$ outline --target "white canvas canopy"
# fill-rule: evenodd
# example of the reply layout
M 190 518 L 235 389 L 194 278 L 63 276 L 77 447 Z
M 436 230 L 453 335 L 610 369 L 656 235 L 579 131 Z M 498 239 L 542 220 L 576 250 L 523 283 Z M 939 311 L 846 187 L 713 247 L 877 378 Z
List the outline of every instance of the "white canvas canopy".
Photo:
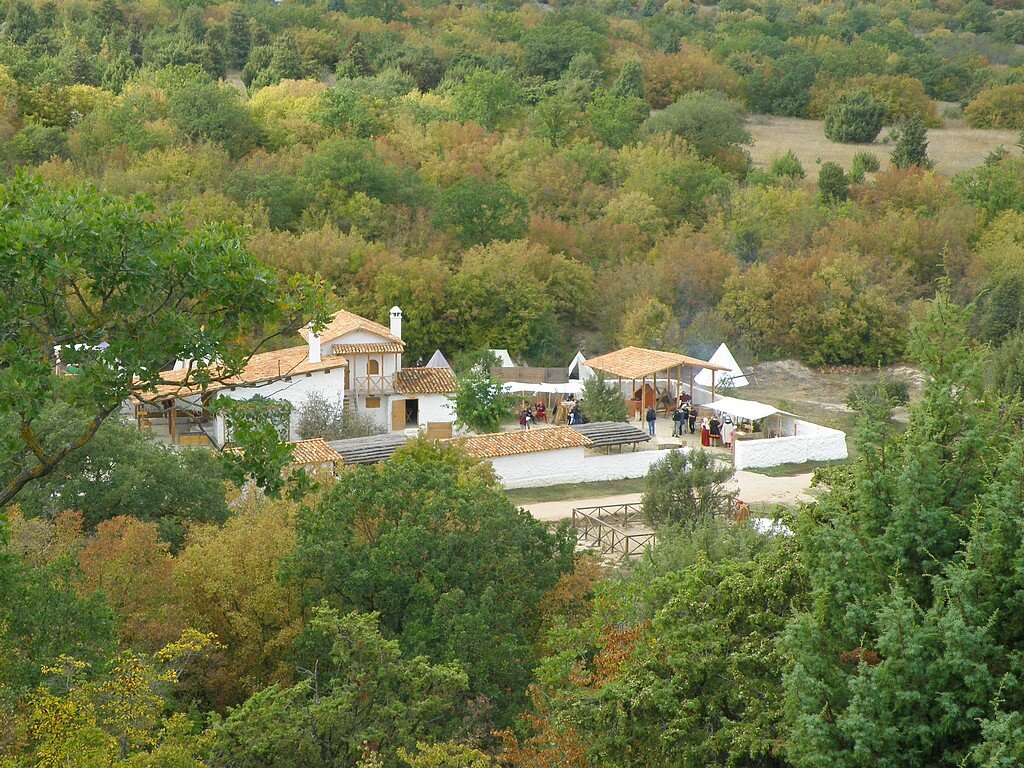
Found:
M 507 349 L 493 349 L 488 350 L 497 357 L 499 362 L 500 367 L 507 368 L 515 367 L 510 355 Z
M 586 365 L 586 359 L 581 351 L 578 351 L 569 365 L 567 370 L 569 380 L 585 381 L 594 376 L 594 372 L 590 367 Z
M 435 351 L 425 367 L 430 368 L 450 368 L 450 365 L 439 349 Z
M 781 412 L 773 406 L 755 401 L 745 400 L 724 396 L 705 406 L 709 409 L 738 418 L 745 419 L 751 421 L 760 420 L 766 417 Z
M 572 394 L 577 397 L 582 393 L 583 385 L 579 382 L 574 382 L 552 384 L 548 383 L 507 382 L 502 385 L 503 391 L 512 394 Z
M 713 383 L 720 387 L 723 383 L 738 387 L 746 386 L 749 382 L 725 343 L 722 343 L 708 362 L 726 367 L 730 370 L 713 372 L 705 367 L 694 377 L 694 383 L 704 387 L 710 387 Z

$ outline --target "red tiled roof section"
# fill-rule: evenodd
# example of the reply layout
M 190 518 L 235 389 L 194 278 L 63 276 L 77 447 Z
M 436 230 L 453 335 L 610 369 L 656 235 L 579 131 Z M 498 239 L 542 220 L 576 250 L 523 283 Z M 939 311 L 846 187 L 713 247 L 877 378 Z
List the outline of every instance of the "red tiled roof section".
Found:
M 399 353 L 403 352 L 403 346 L 395 342 L 384 342 L 382 343 L 368 343 L 336 344 L 332 345 L 332 349 L 335 354 L 345 355 L 358 354 L 372 354 Z
M 406 395 L 427 394 L 450 394 L 456 392 L 456 381 L 451 368 L 439 368 L 409 367 L 401 370 L 396 376 L 394 386 L 397 393 Z
M 310 439 L 292 442 L 294 449 L 291 464 L 296 465 L 304 465 L 330 463 L 342 464 L 343 460 L 342 456 L 325 441 L 319 438 Z
M 317 363 L 311 363 L 308 358 L 308 344 L 253 355 L 240 374 L 210 384 L 201 391 L 210 392 L 234 386 L 242 386 L 272 381 L 302 374 L 329 370 L 347 366 L 346 358 L 339 355 L 326 355 Z M 161 375 L 166 383 L 159 385 L 153 390 L 139 393 L 143 399 L 150 399 L 155 396 L 168 396 L 175 395 L 182 397 L 202 390 L 193 386 L 184 387 L 179 383 L 185 379 L 188 369 L 165 371 Z
M 480 458 L 496 458 L 552 450 L 590 446 L 594 443 L 568 426 L 538 428 L 522 431 L 496 433 L 457 438 L 447 441 L 460 447 L 471 455 Z
M 693 367 L 724 371 L 731 370 L 727 367 L 718 365 L 682 354 L 636 347 L 627 347 L 602 355 L 588 359 L 585 364 L 594 371 L 599 371 L 626 379 L 637 379 L 663 372 L 669 372 L 678 367 Z
M 404 350 L 404 344 L 400 338 L 392 334 L 389 328 L 385 326 L 362 317 L 346 310 L 339 310 L 333 316 L 329 324 L 318 333 L 323 342 L 328 342 L 357 330 L 363 330 L 400 345 Z M 308 342 L 309 328 L 302 328 L 299 332 Z

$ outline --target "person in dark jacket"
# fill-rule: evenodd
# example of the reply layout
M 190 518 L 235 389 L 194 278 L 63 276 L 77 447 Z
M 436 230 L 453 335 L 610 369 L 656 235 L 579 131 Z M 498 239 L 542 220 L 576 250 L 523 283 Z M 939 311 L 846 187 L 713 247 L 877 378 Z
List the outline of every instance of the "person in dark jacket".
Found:
M 646 420 L 648 424 L 649 434 L 654 437 L 655 434 L 655 427 L 657 416 L 656 412 L 653 407 L 649 407 L 646 412 Z
M 677 404 L 673 411 L 672 417 L 673 423 L 673 428 L 672 437 L 681 437 L 683 428 L 683 418 L 684 420 L 683 410 Z
M 696 422 L 698 414 L 698 408 L 692 403 L 688 403 L 687 422 L 690 434 L 692 435 L 696 433 Z

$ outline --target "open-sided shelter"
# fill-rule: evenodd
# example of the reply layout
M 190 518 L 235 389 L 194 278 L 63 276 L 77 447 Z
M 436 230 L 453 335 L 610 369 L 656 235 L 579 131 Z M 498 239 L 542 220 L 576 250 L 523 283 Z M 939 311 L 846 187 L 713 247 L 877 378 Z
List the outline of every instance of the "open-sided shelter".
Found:
M 620 392 L 625 381 L 630 383 L 629 393 L 632 398 L 639 391 L 657 393 L 660 381 L 668 389 L 671 383 L 675 382 L 675 394 L 671 399 L 677 398 L 683 390 L 683 383 L 688 381 L 688 390 L 692 400 L 694 377 L 704 368 L 716 371 L 728 371 L 727 367 L 679 353 L 635 347 L 627 347 L 587 360 L 587 366 L 596 372 L 618 381 Z M 712 390 L 712 400 L 716 396 L 713 383 Z M 641 408 L 648 403 L 640 402 Z

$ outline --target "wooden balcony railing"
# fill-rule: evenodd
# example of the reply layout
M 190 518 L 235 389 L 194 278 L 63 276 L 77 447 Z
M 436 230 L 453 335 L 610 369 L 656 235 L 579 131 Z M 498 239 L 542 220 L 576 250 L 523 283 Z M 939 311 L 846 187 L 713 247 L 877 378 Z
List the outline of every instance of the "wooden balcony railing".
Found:
M 358 377 L 354 377 L 355 387 L 360 394 L 388 394 L 394 392 L 394 375 L 380 374 L 372 374 L 366 376 Z

